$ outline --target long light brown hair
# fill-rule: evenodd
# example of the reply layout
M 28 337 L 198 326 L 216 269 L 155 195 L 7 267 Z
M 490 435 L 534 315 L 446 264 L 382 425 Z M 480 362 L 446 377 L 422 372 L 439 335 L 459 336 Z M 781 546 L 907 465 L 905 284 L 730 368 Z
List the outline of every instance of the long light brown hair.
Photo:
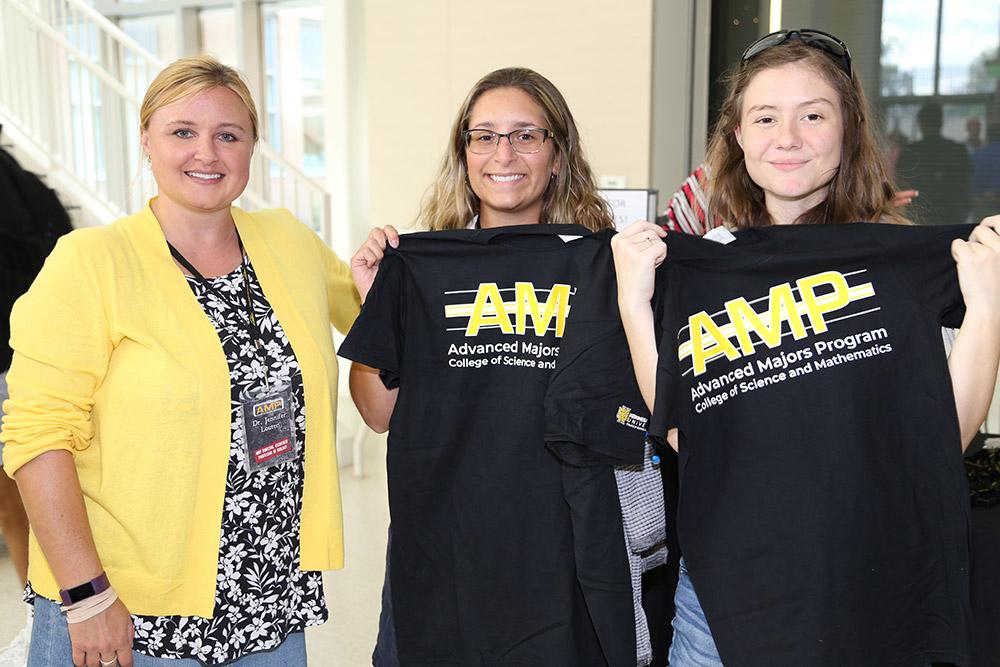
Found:
M 476 83 L 462 104 L 450 132 L 449 145 L 435 180 L 424 199 L 416 224 L 420 227 L 438 230 L 464 228 L 479 210 L 479 200 L 469 185 L 464 133 L 474 104 L 485 92 L 500 88 L 515 88 L 526 93 L 541 107 L 547 127 L 553 134 L 552 140 L 560 165 L 559 171 L 550 182 L 544 194 L 540 223 L 578 223 L 594 231 L 614 226 L 609 205 L 598 193 L 594 176 L 583 152 L 576 123 L 561 93 L 547 78 L 527 68 L 505 68 L 489 73 Z
M 799 216 L 797 224 L 834 224 L 863 221 L 904 223 L 909 222 L 890 204 L 895 190 L 880 144 L 878 131 L 872 124 L 865 95 L 857 75 L 849 76 L 832 57 L 821 50 L 791 39 L 782 44 L 768 48 L 730 72 L 727 78 L 729 93 L 722 107 L 710 141 L 706 160 L 711 174 L 709 181 L 709 210 L 731 227 L 742 228 L 770 225 L 773 221 L 765 206 L 764 191 L 751 178 L 746 168 L 743 151 L 737 142 L 735 132 L 740 123 L 746 89 L 754 77 L 761 71 L 794 63 L 806 64 L 838 92 L 843 120 L 842 152 L 839 166 L 829 183 L 826 199 Z

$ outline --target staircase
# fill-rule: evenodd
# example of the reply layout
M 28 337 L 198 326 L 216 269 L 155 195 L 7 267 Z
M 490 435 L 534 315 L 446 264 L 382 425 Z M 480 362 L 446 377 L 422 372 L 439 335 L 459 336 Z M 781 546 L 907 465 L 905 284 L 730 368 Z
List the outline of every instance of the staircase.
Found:
M 147 85 L 165 65 L 83 0 L 0 0 L 0 116 L 5 142 L 11 142 L 28 165 L 47 176 L 47 182 L 64 198 L 80 206 L 75 220 L 84 225 L 104 224 L 140 209 L 156 190 L 150 173 L 143 168 L 139 136 L 138 108 Z M 239 204 L 248 209 L 282 207 L 290 209 L 299 219 L 313 227 L 327 243 L 331 243 L 331 198 L 328 191 L 278 154 L 262 138 L 255 153 L 250 182 Z

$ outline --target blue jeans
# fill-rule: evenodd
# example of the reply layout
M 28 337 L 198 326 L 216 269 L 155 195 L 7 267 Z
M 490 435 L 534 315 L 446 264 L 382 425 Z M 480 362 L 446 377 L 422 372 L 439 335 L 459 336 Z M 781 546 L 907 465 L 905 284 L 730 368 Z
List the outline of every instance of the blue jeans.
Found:
M 672 622 L 674 632 L 668 660 L 669 667 L 724 667 L 719 655 L 704 612 L 698 599 L 682 557 L 680 563 L 678 583 L 675 595 L 675 616 Z M 932 667 L 929 663 L 924 667 Z
M 34 607 L 35 611 L 27 667 L 66 667 L 72 664 L 72 651 L 67 622 L 56 603 L 40 596 L 35 599 Z M 303 631 L 291 634 L 277 649 L 253 653 L 226 664 L 233 667 L 301 667 L 307 664 L 305 640 Z M 151 657 L 138 653 L 133 653 L 134 667 L 198 667 L 202 664 L 193 659 L 175 659 Z
M 682 557 L 680 561 L 678 582 L 675 597 L 675 615 L 672 622 L 673 630 L 673 638 L 669 654 L 669 666 L 674 667 L 724 667 L 719 655 L 704 612 L 698 599 Z

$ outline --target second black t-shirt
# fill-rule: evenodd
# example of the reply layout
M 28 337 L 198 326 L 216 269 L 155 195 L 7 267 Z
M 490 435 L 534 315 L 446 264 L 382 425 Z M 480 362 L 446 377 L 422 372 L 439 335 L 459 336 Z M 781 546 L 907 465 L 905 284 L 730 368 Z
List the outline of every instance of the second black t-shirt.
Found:
M 926 228 L 860 224 L 758 228 L 740 232 L 730 246 L 676 234 L 667 236 L 669 255 L 659 274 L 661 340 L 652 433 L 662 437 L 671 426 L 679 428 L 681 474 L 678 525 L 681 549 L 723 661 L 727 666 L 874 665 L 918 666 L 937 661 L 969 664 L 968 503 L 954 399 L 939 327 L 960 325 L 964 308 L 949 247 L 953 238 L 968 236 L 969 227 Z

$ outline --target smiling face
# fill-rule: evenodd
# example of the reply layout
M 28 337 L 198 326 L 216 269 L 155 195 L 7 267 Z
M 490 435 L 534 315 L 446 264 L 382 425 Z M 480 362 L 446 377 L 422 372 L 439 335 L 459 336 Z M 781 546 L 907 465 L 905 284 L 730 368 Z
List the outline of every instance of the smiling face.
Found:
M 736 131 L 737 141 L 743 150 L 746 167 L 751 179 L 764 190 L 766 207 L 776 224 L 791 223 L 802 213 L 825 200 L 830 182 L 840 165 L 843 136 L 843 116 L 840 98 L 837 92 L 815 69 L 801 63 L 791 63 L 762 71 L 754 76 L 744 92 L 740 123 Z
M 524 154 L 515 152 L 507 139 L 502 137 L 495 151 L 487 154 L 476 154 L 466 150 L 465 155 L 470 186 L 479 200 L 480 225 L 485 228 L 518 224 L 536 224 L 540 222 L 544 195 L 552 174 L 559 172 L 559 161 L 552 138 L 547 139 L 537 153 Z M 480 96 L 470 111 L 468 129 L 484 129 L 504 134 L 518 129 L 530 127 L 548 129 L 542 107 L 521 89 L 505 87 L 489 90 Z
M 228 209 L 234 200 L 240 196 L 247 185 L 254 140 L 250 116 L 246 106 L 237 94 L 225 87 L 216 87 L 177 100 L 154 111 L 142 136 L 143 149 L 150 159 L 152 171 L 158 187 L 158 206 L 178 207 L 189 213 L 213 213 Z

